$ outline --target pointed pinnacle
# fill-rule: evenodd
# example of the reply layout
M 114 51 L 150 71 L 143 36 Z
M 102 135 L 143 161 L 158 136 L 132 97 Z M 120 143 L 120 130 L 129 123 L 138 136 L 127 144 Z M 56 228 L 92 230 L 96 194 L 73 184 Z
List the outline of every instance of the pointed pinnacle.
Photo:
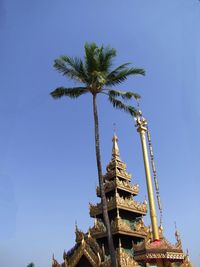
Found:
M 113 141 L 113 143 L 112 154 L 113 158 L 119 157 L 120 153 L 119 152 L 118 142 L 118 138 L 116 134 L 117 133 L 114 133 L 112 141 Z

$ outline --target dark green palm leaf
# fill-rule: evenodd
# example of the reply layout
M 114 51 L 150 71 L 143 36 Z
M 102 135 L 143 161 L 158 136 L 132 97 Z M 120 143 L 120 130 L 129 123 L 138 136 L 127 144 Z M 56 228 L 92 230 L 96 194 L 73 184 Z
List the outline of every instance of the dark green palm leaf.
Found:
M 128 69 L 126 68 L 132 63 L 128 62 L 126 63 L 125 63 L 119 66 L 113 70 L 108 74 L 108 78 L 111 77 L 116 76 L 120 71 L 124 70 Z
M 86 83 L 87 83 L 88 79 L 86 72 L 84 68 L 84 65 L 81 59 L 75 57 L 75 58 L 70 57 L 66 56 L 61 56 L 61 57 L 55 60 L 54 62 L 54 66 L 59 72 L 68 77 L 71 79 L 80 81 Z
M 85 68 L 84 67 L 83 61 L 79 58 L 77 57 L 61 56 L 62 61 L 63 61 L 68 64 L 67 65 L 71 66 L 71 68 L 75 70 L 80 76 L 85 78 L 86 79 L 87 79 L 86 72 Z
M 87 74 L 89 77 L 93 72 L 94 71 L 98 71 L 98 67 L 97 56 L 99 50 L 98 46 L 94 43 L 88 44 L 87 42 L 85 45 L 85 63 Z
M 98 65 L 99 71 L 101 71 L 105 73 L 109 72 L 109 70 L 112 65 L 112 57 L 113 59 L 116 55 L 116 50 L 114 48 L 110 48 L 109 46 L 104 47 L 103 45 L 99 50 Z
M 123 110 L 128 113 L 132 116 L 136 116 L 138 113 L 138 111 L 133 107 L 129 105 L 125 105 L 124 103 L 117 99 L 114 99 L 116 98 L 110 96 L 108 99 L 113 106 L 114 108 L 118 109 Z
M 64 96 L 67 96 L 71 98 L 77 98 L 82 95 L 88 92 L 88 89 L 85 87 L 78 87 L 70 88 L 60 87 L 56 89 L 50 93 L 51 96 L 56 99 L 60 98 Z
M 111 97 L 115 97 L 113 98 L 120 97 L 125 100 L 132 99 L 130 98 L 135 98 L 137 100 L 141 98 L 142 97 L 138 94 L 133 92 L 128 91 L 124 92 L 126 91 L 116 90 L 106 89 L 104 90 L 108 90 L 108 95 Z
M 133 75 L 145 75 L 145 71 L 143 69 L 137 68 L 127 68 L 117 72 L 111 72 L 107 77 L 107 82 L 104 84 L 108 86 L 113 86 L 121 83 L 125 81 L 128 77 L 128 76 Z

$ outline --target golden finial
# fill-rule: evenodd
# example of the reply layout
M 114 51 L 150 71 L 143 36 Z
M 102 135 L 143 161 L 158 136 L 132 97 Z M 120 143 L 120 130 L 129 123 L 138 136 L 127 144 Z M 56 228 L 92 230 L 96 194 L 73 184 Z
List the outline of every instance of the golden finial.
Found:
M 180 233 L 178 231 L 177 227 L 176 222 L 174 222 L 175 226 L 175 235 L 177 242 L 180 242 L 181 241 L 180 237 Z
M 113 140 L 112 138 L 113 143 L 112 154 L 113 158 L 116 158 L 120 156 L 118 144 L 118 138 L 116 134 L 116 133 L 115 129 L 114 131 Z
M 79 231 L 77 223 L 77 221 L 75 221 L 75 234 L 77 235 Z

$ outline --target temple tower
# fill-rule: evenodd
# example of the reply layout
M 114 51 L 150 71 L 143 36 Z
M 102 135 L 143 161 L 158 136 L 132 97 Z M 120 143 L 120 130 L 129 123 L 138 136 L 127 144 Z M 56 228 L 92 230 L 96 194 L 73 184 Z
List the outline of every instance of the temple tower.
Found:
M 149 228 L 145 226 L 143 218 L 147 213 L 147 202 L 145 199 L 143 203 L 136 202 L 135 198 L 139 191 L 139 185 L 131 185 L 131 175 L 127 173 L 126 164 L 120 159 L 120 155 L 117 136 L 114 133 L 113 139 L 112 156 L 111 160 L 106 169 L 107 171 L 104 177 L 104 188 L 106 195 L 108 207 L 108 210 L 115 247 L 118 252 L 120 250 L 129 255 L 133 255 L 133 245 L 140 241 L 144 240 L 149 232 Z M 91 235 L 96 239 L 100 247 L 104 246 L 105 253 L 108 254 L 106 231 L 103 221 L 102 208 L 102 204 L 101 203 L 94 205 L 90 204 L 90 216 L 95 219 L 94 225 L 90 230 Z M 98 186 L 96 190 L 98 198 L 100 196 L 100 191 Z

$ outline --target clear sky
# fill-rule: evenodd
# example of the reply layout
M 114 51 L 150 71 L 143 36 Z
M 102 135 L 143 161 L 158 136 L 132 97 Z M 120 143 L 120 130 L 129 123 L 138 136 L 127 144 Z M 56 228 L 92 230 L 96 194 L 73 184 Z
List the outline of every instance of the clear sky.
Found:
M 89 217 L 88 202 L 98 202 L 95 193 L 97 178 L 95 160 L 91 95 L 84 96 L 74 101 L 67 99 L 56 101 L 49 96 L 50 91 L 61 85 L 70 86 L 74 85 L 54 70 L 52 66 L 54 59 L 63 54 L 82 57 L 84 43 L 94 41 L 99 45 L 104 44 L 116 48 L 118 52 L 115 65 L 132 61 L 135 66 L 145 68 L 147 76 L 132 78 L 118 88 L 126 90 L 134 90 L 142 95 L 142 111 L 148 119 L 154 146 L 154 151 L 164 211 L 164 225 L 165 235 L 171 242 L 175 242 L 174 225 L 175 220 L 181 234 L 184 250 L 189 249 L 190 257 L 195 266 L 200 266 L 200 240 L 199 236 L 200 214 L 200 141 L 200 74 L 200 3 L 196 0 L 129 0 L 123 1 L 115 0 L 58 0 L 36 0 L 32 1 L 22 0 L 0 0 L 0 151 L 0 266 L 9 267 L 22 267 L 33 261 L 37 267 L 50 267 L 52 254 L 61 262 L 64 249 L 69 250 L 74 244 L 75 220 L 85 232 L 92 221 Z M 111 141 L 113 133 L 113 122 L 117 125 L 121 158 L 127 163 L 129 172 L 133 174 L 133 183 L 140 183 L 140 194 L 137 199 L 143 201 L 146 194 L 145 178 L 139 137 L 129 116 L 119 111 L 113 110 L 106 99 L 99 98 L 99 105 L 103 170 L 111 157 Z

